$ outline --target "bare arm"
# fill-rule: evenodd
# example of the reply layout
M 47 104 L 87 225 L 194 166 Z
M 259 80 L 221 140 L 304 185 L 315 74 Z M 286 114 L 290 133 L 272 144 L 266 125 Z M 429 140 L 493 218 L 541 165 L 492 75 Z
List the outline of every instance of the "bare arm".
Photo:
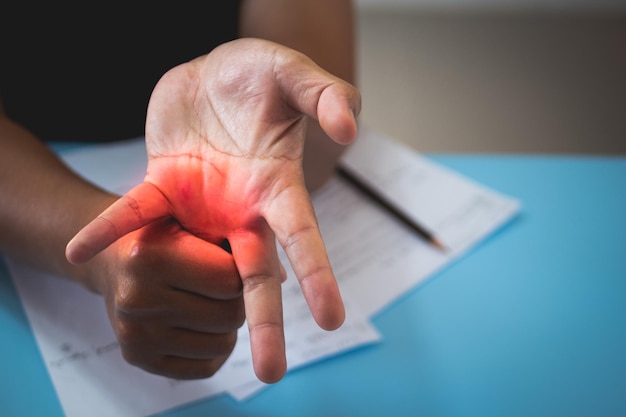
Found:
M 351 0 L 243 0 L 240 24 L 242 37 L 256 37 L 271 40 L 300 51 L 315 61 L 318 65 L 342 79 L 355 85 L 355 60 L 353 4 Z M 305 146 L 303 163 L 307 187 L 312 191 L 322 185 L 332 173 L 338 159 L 346 148 L 328 139 L 315 120 L 309 120 L 308 137 Z
M 9 119 L 0 110 L 0 191 L 4 197 L 0 201 L 0 252 L 49 272 L 69 277 L 80 282 L 89 287 L 87 281 L 89 265 L 78 267 L 67 262 L 64 253 L 66 243 L 88 220 L 117 198 L 97 188 L 78 177 L 72 172 L 40 141 L 30 132 Z

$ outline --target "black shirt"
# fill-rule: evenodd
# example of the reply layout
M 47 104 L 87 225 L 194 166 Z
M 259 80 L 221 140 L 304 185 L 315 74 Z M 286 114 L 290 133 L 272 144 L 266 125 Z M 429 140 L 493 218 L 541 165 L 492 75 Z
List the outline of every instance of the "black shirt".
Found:
M 184 7 L 175 3 L 150 4 L 149 8 L 134 10 L 114 9 L 106 3 L 85 3 L 82 7 L 62 10 L 51 4 L 47 10 L 20 2 L 3 10 L 5 23 L 0 22 L 0 94 L 8 115 L 44 140 L 96 141 L 125 139 L 144 135 L 145 117 L 150 94 L 161 76 L 172 67 L 207 53 L 216 46 L 237 37 L 239 1 L 204 2 L 201 7 Z

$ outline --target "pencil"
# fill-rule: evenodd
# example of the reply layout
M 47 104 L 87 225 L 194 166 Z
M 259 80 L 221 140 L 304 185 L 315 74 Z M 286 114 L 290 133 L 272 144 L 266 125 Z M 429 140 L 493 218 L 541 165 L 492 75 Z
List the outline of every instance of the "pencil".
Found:
M 386 198 L 352 174 L 350 171 L 338 164 L 337 169 L 339 176 L 348 182 L 366 196 L 389 212 L 396 218 L 432 245 L 440 250 L 445 251 L 446 247 L 426 228 L 414 220 L 410 218 Z

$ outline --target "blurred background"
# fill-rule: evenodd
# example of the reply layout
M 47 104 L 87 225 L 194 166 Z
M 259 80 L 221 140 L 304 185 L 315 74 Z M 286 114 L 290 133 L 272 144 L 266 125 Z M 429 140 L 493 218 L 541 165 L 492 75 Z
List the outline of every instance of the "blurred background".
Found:
M 626 154 L 626 0 L 355 0 L 358 15 L 357 26 L 358 85 L 363 95 L 362 121 L 369 126 L 402 141 L 425 153 L 557 153 Z

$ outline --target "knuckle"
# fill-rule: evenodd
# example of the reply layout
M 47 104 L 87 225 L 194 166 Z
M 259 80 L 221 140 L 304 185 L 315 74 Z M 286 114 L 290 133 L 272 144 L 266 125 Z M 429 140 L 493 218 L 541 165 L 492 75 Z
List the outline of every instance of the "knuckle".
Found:
M 213 336 L 205 351 L 206 359 L 188 359 L 181 357 L 159 354 L 142 344 L 137 345 L 120 343 L 122 357 L 128 363 L 149 373 L 181 380 L 192 380 L 212 377 L 222 366 L 235 348 L 237 337 L 237 331 Z
M 127 363 L 150 373 L 161 373 L 158 371 L 159 367 L 157 364 L 159 361 L 159 356 L 152 350 L 146 348 L 143 344 L 139 344 L 135 341 L 130 343 L 123 342 L 120 340 L 120 349 L 122 357 Z
M 135 281 L 131 279 L 121 279 L 118 283 L 114 296 L 114 303 L 116 316 L 126 319 L 130 319 L 137 314 L 137 312 L 144 308 L 143 302 L 144 296 L 138 287 Z
M 244 324 L 246 316 L 243 301 L 220 301 L 219 304 L 211 306 L 211 307 L 202 311 L 198 317 L 202 317 L 201 327 L 202 331 L 215 335 L 224 333 L 235 332 Z
M 143 239 L 133 239 L 128 244 L 126 251 L 125 262 L 128 273 L 134 275 L 142 275 L 152 265 L 159 259 L 154 253 L 148 241 Z
M 243 299 L 238 300 L 229 302 L 229 308 L 224 309 L 224 314 L 222 322 L 223 322 L 227 330 L 234 330 L 238 329 L 242 326 L 245 321 L 245 309 Z
M 141 368 L 145 368 L 146 362 L 146 355 L 140 354 L 137 350 L 128 348 L 121 343 L 122 348 L 121 349 L 121 353 L 124 360 L 128 363 L 132 365 L 137 366 Z
M 226 357 L 222 357 L 199 361 L 198 360 L 193 369 L 188 369 L 182 373 L 178 372 L 175 373 L 175 377 L 178 379 L 190 380 L 210 378 L 210 377 L 214 376 L 224 363 L 226 361 Z
M 266 286 L 268 282 L 270 282 L 278 277 L 276 277 L 270 274 L 263 274 L 259 273 L 254 275 L 242 276 L 243 292 L 248 293 L 262 288 Z
M 237 331 L 228 333 L 222 335 L 214 346 L 215 350 L 214 352 L 216 356 L 221 357 L 230 355 L 234 349 L 236 345 L 237 339 Z
M 132 351 L 143 345 L 146 339 L 144 328 L 131 320 L 120 320 L 116 323 L 115 330 L 116 336 L 123 350 L 128 350 Z
M 286 236 L 281 243 L 282 243 L 285 250 L 289 250 L 290 248 L 297 247 L 297 245 L 311 233 L 317 231 L 317 225 L 306 225 L 294 231 Z

